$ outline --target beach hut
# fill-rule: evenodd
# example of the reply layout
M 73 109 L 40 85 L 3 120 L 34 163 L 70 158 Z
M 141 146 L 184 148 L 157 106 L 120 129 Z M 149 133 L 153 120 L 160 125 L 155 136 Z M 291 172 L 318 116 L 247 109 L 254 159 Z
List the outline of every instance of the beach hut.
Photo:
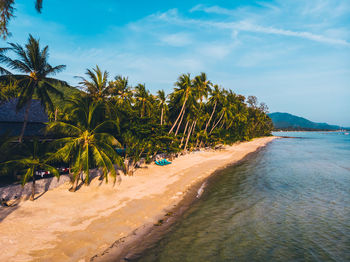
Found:
M 19 99 L 14 99 L 0 104 L 0 135 L 10 131 L 12 136 L 16 136 L 20 135 L 23 124 L 25 112 L 25 107 L 18 111 L 16 111 L 16 105 Z M 33 99 L 29 110 L 29 114 L 27 126 L 24 135 L 28 137 L 35 136 L 39 136 L 39 137 L 44 135 L 43 129 L 45 126 L 44 122 L 48 122 L 48 117 L 43 106 L 41 104 L 39 100 Z

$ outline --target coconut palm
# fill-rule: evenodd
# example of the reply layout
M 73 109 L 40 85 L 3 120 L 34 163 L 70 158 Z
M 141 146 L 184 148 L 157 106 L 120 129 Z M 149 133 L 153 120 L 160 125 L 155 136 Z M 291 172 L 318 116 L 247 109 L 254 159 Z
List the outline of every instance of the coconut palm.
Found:
M 189 73 L 187 74 L 183 74 L 179 77 L 177 82 L 175 82 L 175 86 L 178 88 L 175 88 L 173 93 L 172 96 L 175 97 L 177 96 L 180 97 L 180 101 L 182 102 L 182 106 L 180 112 L 173 125 L 169 132 L 169 134 L 171 134 L 177 124 L 180 126 L 182 121 L 186 104 L 186 103 L 191 96 L 193 96 L 193 87 L 191 78 Z M 180 116 L 181 118 L 180 122 L 179 123 Z
M 158 105 L 161 110 L 161 116 L 160 125 L 164 124 L 163 123 L 163 118 L 164 112 L 166 113 L 168 109 L 168 107 L 166 101 L 167 96 L 165 94 L 164 90 L 160 90 L 157 92 L 158 96 L 157 97 L 158 101 Z
M 196 98 L 199 99 L 200 103 L 200 108 L 202 105 L 203 99 L 208 97 L 208 95 L 211 89 L 212 84 L 210 80 L 207 79 L 207 77 L 206 73 L 202 72 L 202 73 L 194 78 L 193 83 L 195 91 Z
M 215 112 L 218 101 L 222 99 L 222 93 L 218 85 L 215 84 L 213 87 L 213 89 L 211 91 L 211 95 L 209 99 L 208 104 L 213 106 L 213 109 L 209 119 L 206 124 L 205 130 L 204 133 L 208 132 L 207 131 L 208 126 L 209 126 L 213 116 Z
M 13 59 L 4 53 L 0 55 L 0 62 L 6 64 L 10 69 L 18 71 L 23 74 L 7 74 L 0 76 L 0 81 L 6 83 L 11 83 L 12 81 L 16 81 L 19 87 L 19 98 L 16 108 L 19 110 L 25 107 L 25 113 L 23 127 L 19 138 L 19 142 L 22 142 L 23 137 L 28 120 L 30 106 L 34 95 L 40 99 L 41 103 L 47 111 L 54 111 L 54 107 L 49 94 L 50 92 L 63 97 L 63 95 L 55 86 L 59 85 L 68 86 L 68 84 L 64 81 L 49 77 L 58 73 L 65 69 L 66 65 L 51 66 L 48 62 L 48 46 L 46 46 L 42 49 L 40 49 L 39 40 L 36 39 L 30 34 L 27 44 L 23 48 L 20 44 L 10 43 L 10 49 L 17 57 L 17 59 Z
M 133 93 L 128 83 L 128 78 L 119 75 L 115 77 L 115 81 L 111 81 L 109 84 L 111 88 L 110 89 L 110 93 L 112 97 L 116 102 L 117 105 L 130 108 L 132 103 Z
M 14 10 L 15 10 L 14 6 L 15 2 L 14 0 L 1 0 L 0 3 L 0 36 L 4 39 L 6 39 L 9 34 L 8 29 L 8 24 L 9 20 L 13 17 Z M 38 12 L 41 13 L 42 5 L 42 0 L 36 0 L 35 3 L 35 7 Z
M 59 178 L 60 175 L 57 169 L 47 163 L 47 156 L 45 153 L 47 150 L 47 145 L 44 143 L 39 143 L 38 140 L 36 140 L 29 142 L 25 142 L 21 148 L 21 155 L 23 156 L 18 159 L 5 162 L 3 165 L 11 167 L 16 166 L 17 170 L 19 168 L 24 170 L 24 175 L 22 181 L 23 187 L 31 177 L 32 179 L 32 192 L 30 198 L 31 201 L 34 201 L 35 194 L 36 188 L 35 190 L 36 184 L 35 175 L 37 171 L 48 171 L 52 174 Z
M 108 83 L 108 72 L 106 71 L 102 72 L 100 68 L 96 65 L 96 67 L 91 70 L 87 69 L 85 74 L 88 76 L 89 80 L 88 80 L 83 77 L 76 77 L 82 80 L 79 83 L 81 86 L 88 94 L 90 96 L 96 101 L 102 101 L 111 94 L 110 93 L 111 88 L 109 84 Z
M 73 187 L 69 190 L 75 192 L 80 178 L 85 173 L 85 183 L 89 184 L 89 168 L 98 168 L 102 169 L 103 175 L 107 183 L 109 174 L 116 178 L 116 172 L 113 164 L 116 163 L 122 165 L 121 159 L 117 154 L 113 147 L 121 145 L 108 131 L 118 126 L 118 122 L 111 120 L 105 120 L 104 114 L 105 112 L 105 105 L 101 102 L 96 102 L 88 97 L 74 98 L 68 101 L 68 105 L 65 112 L 70 114 L 70 121 L 61 121 L 53 122 L 48 125 L 48 132 L 53 132 L 65 136 L 55 142 L 59 148 L 57 152 L 53 157 L 69 163 L 73 174 Z
M 136 107 L 139 107 L 140 113 L 140 117 L 142 118 L 145 114 L 147 110 L 150 115 L 152 104 L 149 98 L 151 98 L 148 90 L 146 89 L 144 84 L 138 84 L 135 88 Z

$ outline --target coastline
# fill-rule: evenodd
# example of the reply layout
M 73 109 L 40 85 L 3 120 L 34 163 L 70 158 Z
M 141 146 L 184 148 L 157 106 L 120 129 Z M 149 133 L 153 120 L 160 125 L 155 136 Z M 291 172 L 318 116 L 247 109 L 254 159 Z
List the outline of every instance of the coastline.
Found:
M 270 142 L 277 137 L 265 137 L 227 147 L 219 151 L 206 151 L 196 152 L 182 156 L 174 160 L 172 165 L 161 167 L 152 164 L 139 169 L 132 177 L 124 177 L 120 185 L 105 184 L 97 179 L 93 180 L 89 187 L 83 187 L 75 193 L 68 192 L 69 184 L 67 183 L 46 193 L 34 202 L 26 201 L 20 203 L 0 222 L 0 244 L 7 247 L 0 255 L 0 260 L 10 261 L 89 261 L 93 256 L 95 261 L 108 261 L 112 257 L 115 262 L 118 251 L 122 257 L 128 245 L 133 245 L 144 236 L 151 234 L 155 224 L 171 211 L 177 215 L 167 217 L 168 221 L 161 226 L 168 224 L 190 204 L 198 190 L 204 181 L 213 175 L 217 170 L 236 163 Z M 9 211 L 2 208 L 0 212 Z

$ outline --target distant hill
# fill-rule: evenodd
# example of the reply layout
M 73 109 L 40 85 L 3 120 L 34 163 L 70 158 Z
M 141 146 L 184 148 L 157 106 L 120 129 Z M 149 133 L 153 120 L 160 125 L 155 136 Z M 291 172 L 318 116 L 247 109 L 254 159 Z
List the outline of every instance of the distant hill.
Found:
M 268 114 L 271 119 L 272 119 L 275 129 L 282 130 L 332 130 L 336 130 L 343 129 L 342 127 L 335 125 L 330 125 L 326 123 L 316 123 L 301 117 L 296 116 L 288 113 L 284 113 L 277 112 Z

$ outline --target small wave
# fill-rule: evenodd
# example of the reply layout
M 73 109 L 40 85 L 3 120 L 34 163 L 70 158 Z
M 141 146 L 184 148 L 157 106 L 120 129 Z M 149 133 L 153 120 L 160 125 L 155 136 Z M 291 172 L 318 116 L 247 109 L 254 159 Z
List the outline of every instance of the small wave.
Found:
M 205 186 L 206 188 L 207 182 L 204 182 L 198 190 L 197 192 L 197 196 L 195 197 L 200 198 L 204 191 Z

